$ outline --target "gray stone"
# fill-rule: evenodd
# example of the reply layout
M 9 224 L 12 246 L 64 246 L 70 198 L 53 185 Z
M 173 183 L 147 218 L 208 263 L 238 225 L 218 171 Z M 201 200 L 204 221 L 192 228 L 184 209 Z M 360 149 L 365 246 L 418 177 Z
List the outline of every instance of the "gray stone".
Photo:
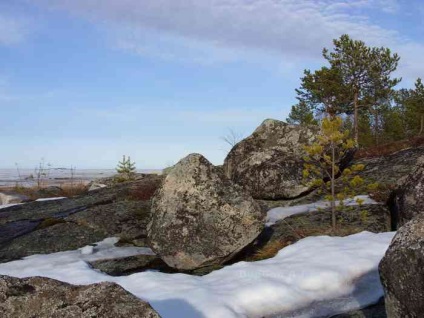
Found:
M 213 166 L 209 161 L 199 154 L 191 154 L 179 162 L 166 177 L 161 187 L 156 193 L 152 205 L 152 218 L 148 226 L 148 238 L 152 249 L 171 267 L 183 270 L 189 270 L 211 265 L 221 264 L 230 259 L 244 247 L 253 241 L 263 229 L 265 214 L 258 203 L 254 200 L 239 187 L 226 178 L 219 168 Z
M 0 276 L 0 317 L 15 318 L 90 318 L 94 317 L 111 318 L 125 318 L 129 317 L 152 318 L 157 318 L 161 316 L 147 303 L 137 298 L 115 283 L 106 282 L 84 286 L 77 286 L 42 277 L 34 277 L 21 279 L 5 276 Z
M 114 276 L 121 276 L 143 271 L 150 269 L 159 270 L 166 270 L 167 266 L 160 258 L 155 255 L 137 255 L 131 256 L 118 258 L 99 260 L 88 262 L 92 268 L 99 270 L 109 275 Z
M 393 192 L 389 203 L 391 207 L 393 218 L 393 224 L 395 228 L 399 227 L 415 217 L 415 216 L 424 212 L 424 156 L 422 156 L 415 167 L 414 171 L 400 182 L 399 183 L 397 189 Z
M 380 276 L 385 292 L 386 311 L 389 318 L 416 318 L 423 317 L 424 309 L 424 214 L 420 214 L 399 229 L 379 266 Z
M 42 188 L 36 191 L 35 195 L 38 197 L 59 197 L 63 195 L 63 189 L 57 186 L 47 186 L 49 187 Z
M 107 187 L 107 185 L 105 184 L 99 183 L 93 182 L 95 183 L 90 183 L 90 185 L 88 189 L 88 191 L 92 191 Z
M 306 192 L 310 189 L 303 184 L 303 178 L 302 174 L 303 168 L 304 146 L 314 141 L 319 128 L 315 126 L 310 126 L 290 125 L 282 121 L 267 119 L 255 130 L 253 134 L 235 145 L 225 159 L 223 168 L 227 177 L 244 188 L 256 199 L 287 199 L 296 197 Z

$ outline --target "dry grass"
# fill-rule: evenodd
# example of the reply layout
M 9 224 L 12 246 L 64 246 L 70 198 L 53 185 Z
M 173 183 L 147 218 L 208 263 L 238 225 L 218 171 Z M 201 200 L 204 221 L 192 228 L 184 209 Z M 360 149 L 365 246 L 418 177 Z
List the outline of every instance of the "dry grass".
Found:
M 37 226 L 37 230 L 44 229 L 53 226 L 57 224 L 65 223 L 67 222 L 62 219 L 50 218 L 46 218 Z
M 153 196 L 159 185 L 155 184 L 146 184 L 144 185 L 140 185 L 131 189 L 128 195 L 128 199 L 137 201 L 141 201 L 150 200 Z
M 287 246 L 292 244 L 293 242 L 289 240 L 285 241 L 275 240 L 277 241 L 273 241 L 269 242 L 264 246 L 262 248 L 255 252 L 251 259 L 253 261 L 263 260 L 266 259 L 274 257 L 280 250 Z
M 62 185 L 61 187 L 63 195 L 63 196 L 67 197 L 71 197 L 78 196 L 84 194 L 86 194 L 88 191 L 87 187 L 85 184 L 81 183 L 73 185 Z
M 355 156 L 356 159 L 369 158 L 381 156 L 388 155 L 401 150 L 413 147 L 424 146 L 424 136 L 418 136 L 416 137 L 405 140 L 388 143 L 382 145 L 369 147 L 358 150 Z
M 19 186 L 11 187 L 4 187 L 0 188 L 0 191 L 8 191 L 24 195 L 28 197 L 32 200 L 36 200 L 42 198 L 58 196 L 69 197 L 73 197 L 87 193 L 88 189 L 82 182 L 77 184 L 64 184 L 59 187 L 57 192 L 53 193 L 48 191 L 48 187 L 40 187 L 36 186 L 28 187 Z

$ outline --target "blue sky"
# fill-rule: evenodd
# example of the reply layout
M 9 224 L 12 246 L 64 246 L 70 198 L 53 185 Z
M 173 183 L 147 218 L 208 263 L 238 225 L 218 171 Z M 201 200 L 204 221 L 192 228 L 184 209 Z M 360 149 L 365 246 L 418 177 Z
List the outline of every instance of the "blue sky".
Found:
M 0 5 L 0 141 L 2 151 L 0 167 L 14 167 L 15 163 L 32 169 L 42 158 L 56 167 L 99 168 L 113 168 L 123 154 L 130 155 L 140 169 L 161 168 L 174 163 L 191 152 L 203 153 L 214 164 L 221 164 L 229 147 L 220 139 L 231 129 L 247 137 L 265 118 L 285 119 L 295 99 L 294 91 L 305 68 L 315 69 L 322 65 L 321 48 L 331 46 L 332 39 L 346 33 L 371 45 L 386 46 L 399 53 L 401 60 L 397 74 L 403 78 L 401 87 L 409 87 L 417 77 L 424 77 L 424 40 L 424 1 L 394 0 L 322 0 L 312 1 L 290 0 L 16 0 L 1 0 Z

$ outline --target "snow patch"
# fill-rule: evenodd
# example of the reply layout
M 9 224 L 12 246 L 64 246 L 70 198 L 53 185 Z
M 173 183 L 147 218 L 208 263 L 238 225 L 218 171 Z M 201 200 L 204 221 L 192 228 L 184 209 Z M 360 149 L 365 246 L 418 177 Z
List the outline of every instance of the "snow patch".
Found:
M 348 237 L 309 237 L 283 249 L 274 258 L 256 262 L 240 262 L 201 277 L 182 274 L 170 274 L 155 272 L 144 272 L 122 277 L 112 277 L 91 269 L 85 261 L 93 258 L 106 256 L 113 257 L 122 256 L 121 250 L 125 250 L 125 254 L 131 251 L 127 248 L 118 248 L 113 246 L 116 239 L 107 239 L 97 244 L 93 249 L 93 254 L 85 255 L 79 250 L 27 257 L 21 260 L 0 264 L 0 274 L 18 277 L 43 276 L 74 284 L 87 284 L 105 281 L 116 282 L 141 299 L 148 301 L 159 313 L 162 317 L 183 317 L 187 318 L 210 317 L 234 318 L 241 317 L 270 317 L 274 316 L 303 318 L 332 315 L 361 308 L 376 302 L 383 294 L 378 273 L 378 265 L 395 233 L 379 233 L 362 232 Z
M 66 197 L 53 197 L 49 198 L 41 198 L 34 201 L 37 201 L 39 202 L 43 201 L 47 201 L 60 200 L 68 198 Z
M 274 224 L 278 221 L 283 219 L 289 216 L 304 213 L 313 212 L 330 207 L 330 201 L 316 201 L 318 202 L 308 204 L 300 205 L 289 207 L 280 207 L 274 208 L 268 211 L 266 221 L 266 225 L 270 226 Z M 358 195 L 351 199 L 343 200 L 344 205 L 349 206 L 357 206 L 358 204 L 357 200 L 362 200 L 362 205 L 379 204 L 367 195 Z M 336 205 L 339 205 L 339 202 L 336 202 Z

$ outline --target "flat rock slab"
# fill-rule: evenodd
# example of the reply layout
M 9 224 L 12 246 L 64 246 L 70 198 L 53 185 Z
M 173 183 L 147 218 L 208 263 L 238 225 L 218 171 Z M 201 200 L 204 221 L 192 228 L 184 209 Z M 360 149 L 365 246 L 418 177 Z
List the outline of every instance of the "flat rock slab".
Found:
M 146 243 L 146 229 L 149 218 L 152 192 L 160 185 L 162 177 L 154 176 L 140 180 L 90 192 L 89 194 L 70 199 L 65 199 L 49 201 L 33 202 L 0 210 L 0 262 L 5 262 L 38 253 L 44 254 L 76 249 L 102 240 L 108 237 L 121 237 L 128 242 L 135 241 L 139 244 Z

